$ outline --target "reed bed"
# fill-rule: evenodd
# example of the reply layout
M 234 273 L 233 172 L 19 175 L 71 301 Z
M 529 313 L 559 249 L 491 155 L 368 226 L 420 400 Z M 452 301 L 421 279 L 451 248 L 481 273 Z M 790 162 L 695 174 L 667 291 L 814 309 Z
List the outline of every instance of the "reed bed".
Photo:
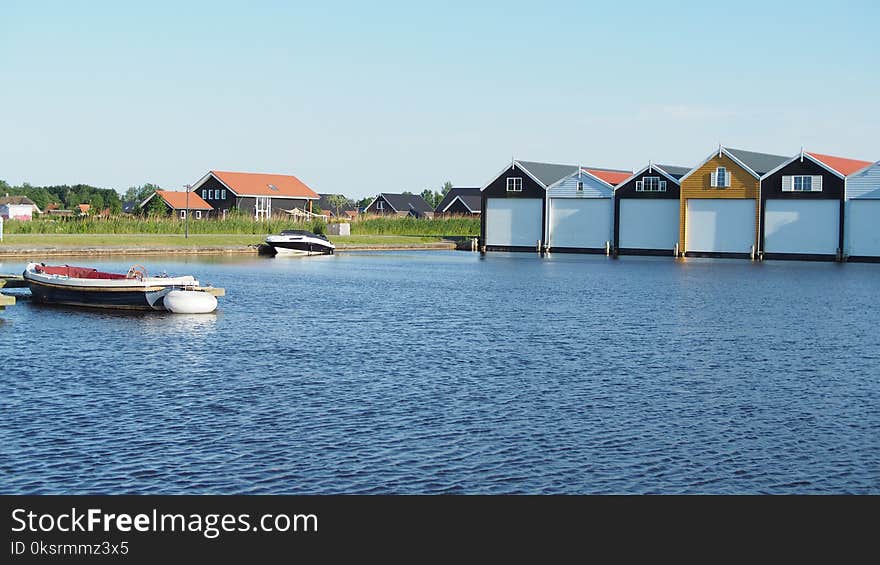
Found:
M 98 217 L 37 219 L 29 221 L 7 220 L 4 224 L 4 232 L 11 235 L 16 234 L 184 234 L 185 222 L 174 217 L 131 217 L 119 216 L 107 218 Z M 351 235 L 448 236 L 478 236 L 480 227 L 479 218 L 454 217 L 430 219 L 374 217 L 351 222 Z M 261 221 L 243 217 L 228 217 L 224 219 L 189 220 L 188 230 L 190 234 L 247 234 L 262 235 L 280 232 L 285 229 L 302 229 L 321 234 L 326 233 L 326 223 L 322 220 L 296 221 L 279 218 Z

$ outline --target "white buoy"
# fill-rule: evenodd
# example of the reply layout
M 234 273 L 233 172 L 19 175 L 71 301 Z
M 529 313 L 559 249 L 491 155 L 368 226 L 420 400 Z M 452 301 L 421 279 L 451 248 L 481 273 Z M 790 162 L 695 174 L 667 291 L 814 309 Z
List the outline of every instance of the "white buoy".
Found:
M 200 291 L 178 290 L 172 290 L 164 296 L 163 301 L 165 308 L 172 313 L 191 314 L 200 314 L 213 312 L 217 306 L 217 299 L 211 293 Z

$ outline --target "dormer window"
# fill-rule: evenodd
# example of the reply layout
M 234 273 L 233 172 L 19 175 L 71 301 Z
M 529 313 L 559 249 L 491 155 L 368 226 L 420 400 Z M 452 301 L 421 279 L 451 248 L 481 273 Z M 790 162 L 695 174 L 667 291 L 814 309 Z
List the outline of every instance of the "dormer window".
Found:
M 636 192 L 666 192 L 667 188 L 667 181 L 663 180 L 658 176 L 646 176 L 640 181 L 636 181 Z
M 723 188 L 730 187 L 730 175 L 725 167 L 718 167 L 715 172 L 711 173 L 711 186 L 715 188 Z
M 507 192 L 522 192 L 522 177 L 511 177 L 506 179 L 506 188 Z

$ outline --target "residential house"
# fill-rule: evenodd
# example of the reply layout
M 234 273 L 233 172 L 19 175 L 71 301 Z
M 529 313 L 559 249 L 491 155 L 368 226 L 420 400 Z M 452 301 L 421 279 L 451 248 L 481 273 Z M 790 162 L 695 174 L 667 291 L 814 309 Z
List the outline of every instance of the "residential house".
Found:
M 409 216 L 420 218 L 432 218 L 435 210 L 420 195 L 410 194 L 380 193 L 365 209 L 364 214 L 385 215 L 394 215 L 402 217 Z
M 26 196 L 9 196 L 8 194 L 4 197 L 0 198 L 0 217 L 7 219 L 30 221 L 35 213 L 42 213 L 38 206 Z
M 237 209 L 255 218 L 267 218 L 278 215 L 299 215 L 312 211 L 312 203 L 320 198 L 317 193 L 295 176 L 291 175 L 214 171 L 210 171 L 192 186 L 191 190 L 212 207 L 217 218 L 225 218 L 229 210 Z
M 186 219 L 188 210 L 191 217 L 195 219 L 207 219 L 213 210 L 212 206 L 205 201 L 196 192 L 190 192 L 188 196 L 185 191 L 173 191 L 157 190 L 144 200 L 139 206 L 142 210 L 153 198 L 159 198 L 166 206 L 169 212 L 177 216 L 181 219 Z
M 481 200 L 480 187 L 452 187 L 434 209 L 435 216 L 478 216 L 481 212 Z

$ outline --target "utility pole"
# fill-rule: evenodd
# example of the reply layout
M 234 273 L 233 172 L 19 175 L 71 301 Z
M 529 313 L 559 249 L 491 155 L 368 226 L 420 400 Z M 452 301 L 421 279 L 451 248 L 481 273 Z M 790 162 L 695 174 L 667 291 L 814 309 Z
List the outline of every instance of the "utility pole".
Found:
M 189 208 L 189 196 L 191 185 L 188 184 L 184 186 L 186 190 L 186 199 L 185 222 L 185 238 L 189 239 L 188 238 L 188 230 Z

